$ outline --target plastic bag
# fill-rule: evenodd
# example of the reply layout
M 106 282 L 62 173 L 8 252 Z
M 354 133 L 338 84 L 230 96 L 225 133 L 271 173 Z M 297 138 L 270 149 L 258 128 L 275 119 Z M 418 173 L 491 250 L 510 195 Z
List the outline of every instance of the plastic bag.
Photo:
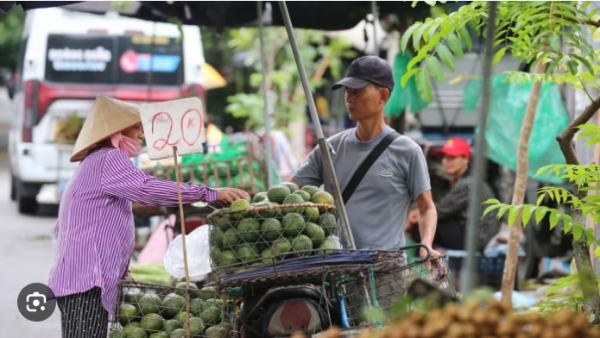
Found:
M 188 266 L 190 277 L 196 277 L 208 274 L 212 271 L 210 264 L 209 227 L 210 226 L 201 226 L 186 236 L 186 242 Z M 185 272 L 182 241 L 182 236 L 178 235 L 169 245 L 164 260 L 165 269 L 173 278 L 185 278 Z

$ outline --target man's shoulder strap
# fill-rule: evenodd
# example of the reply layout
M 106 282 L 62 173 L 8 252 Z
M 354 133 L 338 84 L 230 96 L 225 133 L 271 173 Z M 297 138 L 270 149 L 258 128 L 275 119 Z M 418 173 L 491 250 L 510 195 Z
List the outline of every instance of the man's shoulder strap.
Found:
M 392 131 L 377 144 L 361 164 L 356 171 L 353 176 L 344 190 L 342 195 L 344 204 L 346 204 L 370 168 L 373 164 L 394 140 L 401 136 L 398 132 Z

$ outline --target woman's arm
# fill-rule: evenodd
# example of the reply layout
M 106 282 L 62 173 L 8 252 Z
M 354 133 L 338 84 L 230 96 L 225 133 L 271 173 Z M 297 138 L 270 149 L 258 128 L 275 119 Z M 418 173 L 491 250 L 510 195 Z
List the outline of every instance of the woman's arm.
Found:
M 115 150 L 107 153 L 102 165 L 101 178 L 102 187 L 105 193 L 111 195 L 149 206 L 178 206 L 178 198 L 176 182 L 156 178 L 136 168 L 126 155 L 119 150 Z M 207 186 L 199 184 L 185 184 L 180 184 L 182 200 L 183 203 L 191 203 L 200 201 L 207 202 L 213 202 L 217 200 L 218 196 L 217 190 L 209 188 Z
M 469 185 L 467 181 L 463 179 L 458 181 L 454 187 L 442 198 L 440 202 L 436 204 L 436 208 L 438 220 L 443 220 L 447 218 L 452 216 L 461 215 L 468 207 Z

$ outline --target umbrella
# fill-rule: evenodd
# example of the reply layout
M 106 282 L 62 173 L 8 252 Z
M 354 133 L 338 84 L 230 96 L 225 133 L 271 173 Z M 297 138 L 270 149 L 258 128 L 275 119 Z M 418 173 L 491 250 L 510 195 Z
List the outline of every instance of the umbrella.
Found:
M 219 88 L 226 86 L 227 83 L 225 79 L 220 75 L 218 71 L 213 68 L 209 63 L 203 63 L 205 64 L 201 67 L 201 71 L 204 82 L 203 87 L 207 90 Z

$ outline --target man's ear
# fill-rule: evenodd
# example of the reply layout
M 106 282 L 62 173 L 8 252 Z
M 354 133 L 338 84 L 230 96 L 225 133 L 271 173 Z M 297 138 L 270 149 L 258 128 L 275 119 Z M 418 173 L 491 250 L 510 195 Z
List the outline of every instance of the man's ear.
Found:
M 384 103 L 385 105 L 389 99 L 389 98 L 391 94 L 390 90 L 386 88 L 381 88 L 380 93 L 381 93 L 381 97 Z

